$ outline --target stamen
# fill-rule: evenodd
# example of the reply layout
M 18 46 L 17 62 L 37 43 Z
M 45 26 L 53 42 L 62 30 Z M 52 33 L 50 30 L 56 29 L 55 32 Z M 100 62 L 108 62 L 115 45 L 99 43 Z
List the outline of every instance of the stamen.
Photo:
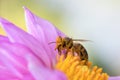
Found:
M 99 67 L 95 66 L 92 68 L 91 67 L 91 62 L 87 61 L 87 62 L 83 60 L 81 61 L 79 57 L 80 56 L 73 56 L 72 53 L 69 52 L 67 55 L 66 59 L 62 53 L 61 57 L 60 55 L 57 60 L 58 60 L 56 65 L 55 68 L 63 72 L 64 72 L 68 79 L 69 80 L 108 80 L 108 76 L 109 77 L 107 73 L 102 73 L 102 68 L 97 68 Z

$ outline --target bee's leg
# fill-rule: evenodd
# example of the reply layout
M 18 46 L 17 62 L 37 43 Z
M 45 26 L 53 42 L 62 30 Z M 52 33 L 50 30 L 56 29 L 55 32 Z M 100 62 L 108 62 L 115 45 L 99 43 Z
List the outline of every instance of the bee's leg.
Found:
M 75 48 L 73 47 L 72 46 L 71 50 L 73 57 L 75 53 Z
M 57 49 L 58 50 L 58 54 L 61 55 L 61 45 L 57 45 L 59 46 L 56 46 L 55 51 Z
M 55 50 L 59 48 L 58 47 L 56 44 Z
M 63 49 L 65 50 L 64 57 L 65 55 L 65 59 L 66 58 L 69 51 L 69 49 L 65 49 L 67 50 Z
M 58 50 L 58 54 L 61 55 L 61 48 L 59 46 Z
M 72 47 L 73 48 L 68 49 L 70 48 L 67 49 L 67 53 L 71 52 L 74 57 L 74 48 Z

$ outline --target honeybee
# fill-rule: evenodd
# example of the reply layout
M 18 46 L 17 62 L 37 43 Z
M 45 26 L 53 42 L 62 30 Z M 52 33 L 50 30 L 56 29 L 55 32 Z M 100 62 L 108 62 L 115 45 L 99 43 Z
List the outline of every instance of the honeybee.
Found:
M 67 54 L 70 50 L 73 54 L 73 56 L 76 52 L 78 56 L 79 55 L 81 60 L 85 60 L 88 61 L 88 54 L 86 50 L 83 46 L 82 44 L 74 42 L 75 41 L 89 41 L 87 40 L 77 39 L 73 39 L 68 37 L 64 37 L 58 36 L 60 37 L 56 38 L 56 42 L 50 42 L 52 43 L 56 43 L 55 51 L 57 49 L 58 50 L 58 54 L 61 55 L 62 50 L 66 50 L 66 54 L 64 55 L 68 55 Z

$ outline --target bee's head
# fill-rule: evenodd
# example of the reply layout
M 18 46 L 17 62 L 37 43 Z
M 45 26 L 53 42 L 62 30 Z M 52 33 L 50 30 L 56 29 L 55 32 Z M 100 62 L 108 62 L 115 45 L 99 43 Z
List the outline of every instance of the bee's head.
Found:
M 62 37 L 60 36 L 59 35 L 56 39 L 56 43 L 61 43 L 62 41 Z

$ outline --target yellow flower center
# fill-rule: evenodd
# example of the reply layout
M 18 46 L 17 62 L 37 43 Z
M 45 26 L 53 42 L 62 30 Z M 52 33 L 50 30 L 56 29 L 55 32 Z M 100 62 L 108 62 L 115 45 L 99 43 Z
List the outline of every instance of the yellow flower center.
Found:
M 102 73 L 102 68 L 97 68 L 99 67 L 95 66 L 91 68 L 91 62 L 88 61 L 88 62 L 83 61 L 85 60 L 81 61 L 80 60 L 79 56 L 74 56 L 70 53 L 68 53 L 66 58 L 65 59 L 63 53 L 58 59 L 58 55 L 57 58 L 57 63 L 55 67 L 57 69 L 63 72 L 67 76 L 68 80 L 108 80 L 108 76 L 109 77 L 107 73 Z

